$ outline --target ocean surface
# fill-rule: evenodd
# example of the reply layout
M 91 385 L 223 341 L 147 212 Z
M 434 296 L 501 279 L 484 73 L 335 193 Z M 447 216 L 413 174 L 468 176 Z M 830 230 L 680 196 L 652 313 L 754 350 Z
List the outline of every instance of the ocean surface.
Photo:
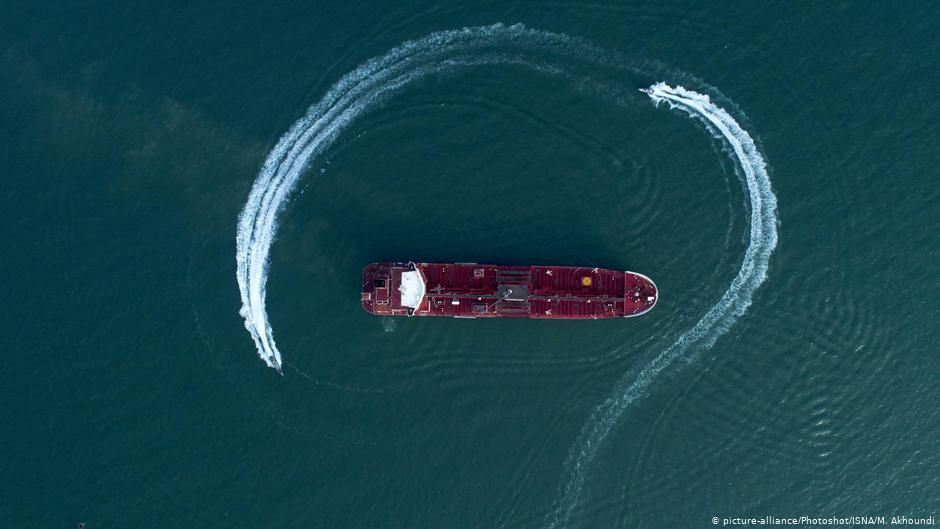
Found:
M 147 3 L 3 3 L 0 33 L 2 351 L 3 355 L 0 520 L 15 528 L 243 528 L 705 528 L 735 517 L 808 517 L 801 527 L 862 526 L 859 516 L 925 518 L 940 514 L 940 15 L 934 4 L 617 2 L 221 2 L 171 7 Z M 656 280 L 662 297 L 652 313 L 637 319 L 586 322 L 375 318 L 359 308 L 360 268 L 379 260 L 454 261 L 595 266 L 639 271 Z

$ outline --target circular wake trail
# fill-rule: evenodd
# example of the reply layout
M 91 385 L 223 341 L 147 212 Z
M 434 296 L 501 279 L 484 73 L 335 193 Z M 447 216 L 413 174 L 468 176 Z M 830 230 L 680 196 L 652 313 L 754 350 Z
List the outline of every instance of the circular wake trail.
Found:
M 236 274 L 242 305 L 240 312 L 262 360 L 280 373 L 283 361 L 275 342 L 266 307 L 266 293 L 270 249 L 277 231 L 277 218 L 309 163 L 331 146 L 349 124 L 405 86 L 423 77 L 464 67 L 489 64 L 515 64 L 582 82 L 586 78 L 571 73 L 562 61 L 554 62 L 545 56 L 609 66 L 632 71 L 607 51 L 564 35 L 498 24 L 490 26 L 440 32 L 402 45 L 363 64 L 342 78 L 281 137 L 263 164 L 238 219 L 236 238 Z M 777 240 L 776 200 L 771 188 L 764 160 L 750 135 L 724 110 L 712 103 L 707 95 L 659 83 L 643 90 L 657 104 L 664 102 L 698 120 L 729 147 L 746 186 L 751 215 L 750 240 L 739 271 L 722 297 L 696 324 L 639 371 L 631 371 L 618 381 L 611 396 L 596 408 L 580 432 L 567 459 L 558 498 L 547 525 L 552 528 L 568 525 L 580 500 L 586 473 L 600 446 L 628 406 L 642 396 L 659 373 L 680 359 L 693 360 L 701 350 L 711 346 L 749 307 L 753 293 L 765 279 L 769 260 Z
M 587 471 L 604 439 L 608 436 L 626 409 L 644 394 L 659 374 L 680 359 L 690 363 L 703 350 L 712 346 L 750 306 L 753 294 L 766 278 L 770 257 L 777 244 L 777 205 L 763 157 L 752 138 L 728 112 L 711 102 L 708 96 L 677 86 L 671 87 L 662 82 L 643 90 L 657 106 L 663 102 L 704 123 L 710 132 L 731 148 L 732 158 L 746 183 L 750 211 L 749 242 L 739 271 L 723 295 L 692 328 L 680 335 L 676 341 L 638 371 L 630 371 L 619 380 L 610 396 L 594 410 L 581 431 L 566 461 L 562 486 L 549 528 L 567 527 L 580 499 Z
M 513 44 L 564 47 L 571 39 L 566 36 L 531 30 L 519 25 L 509 26 L 497 25 L 436 33 L 420 40 L 406 43 L 383 56 L 369 61 L 345 76 L 332 87 L 321 101 L 310 108 L 277 143 L 264 163 L 238 219 L 236 238 L 236 275 L 242 302 L 240 313 L 263 361 L 281 373 L 282 359 L 275 342 L 266 307 L 266 286 L 268 275 L 270 249 L 277 230 L 277 216 L 296 187 L 299 178 L 310 161 L 332 145 L 339 133 L 357 117 L 405 85 L 427 75 L 462 66 L 520 62 L 517 57 L 492 55 L 492 48 L 502 44 Z
M 240 313 L 262 359 L 268 366 L 281 371 L 282 359 L 275 342 L 266 307 L 266 292 L 270 249 L 276 235 L 278 215 L 294 190 L 306 166 L 332 145 L 341 131 L 357 118 L 406 85 L 427 76 L 469 66 L 501 64 L 518 64 L 546 73 L 566 75 L 563 68 L 544 61 L 537 63 L 525 60 L 523 56 L 540 52 L 559 57 L 597 62 L 609 55 L 602 50 L 569 36 L 530 29 L 518 24 L 509 26 L 495 25 L 434 33 L 422 39 L 405 43 L 382 56 L 368 61 L 343 77 L 281 137 L 265 161 L 253 185 L 246 203 L 239 216 L 236 237 L 236 275 L 242 303 Z

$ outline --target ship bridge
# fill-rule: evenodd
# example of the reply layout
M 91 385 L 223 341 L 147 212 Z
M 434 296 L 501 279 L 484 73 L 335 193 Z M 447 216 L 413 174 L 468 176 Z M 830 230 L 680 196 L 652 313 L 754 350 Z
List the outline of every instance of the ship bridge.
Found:
M 401 273 L 401 283 L 398 289 L 401 295 L 401 305 L 412 309 L 416 308 L 421 304 L 426 292 L 426 284 L 418 269 Z

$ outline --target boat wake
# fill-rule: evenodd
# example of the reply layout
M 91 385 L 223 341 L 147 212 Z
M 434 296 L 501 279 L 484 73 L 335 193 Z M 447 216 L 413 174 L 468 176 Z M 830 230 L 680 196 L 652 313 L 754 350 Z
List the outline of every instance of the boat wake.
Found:
M 498 64 L 522 64 L 541 71 L 552 72 L 551 66 L 526 62 L 520 55 L 505 52 L 508 47 L 523 53 L 536 50 L 557 51 L 560 56 L 592 48 L 568 36 L 529 29 L 521 25 L 497 25 L 435 33 L 417 41 L 408 42 L 375 59 L 370 60 L 339 80 L 320 102 L 316 104 L 281 137 L 265 161 L 239 217 L 236 238 L 236 275 L 242 302 L 240 313 L 263 361 L 281 373 L 283 359 L 275 342 L 266 307 L 266 288 L 269 266 L 269 254 L 277 229 L 277 216 L 296 187 L 299 177 L 312 160 L 331 146 L 341 131 L 357 118 L 405 86 L 431 74 L 441 74 L 461 67 Z
M 306 167 L 333 144 L 341 132 L 362 115 L 408 85 L 423 78 L 471 66 L 502 64 L 514 64 L 575 80 L 582 87 L 589 83 L 586 76 L 571 72 L 576 63 L 598 64 L 642 74 L 609 52 L 569 36 L 530 29 L 522 25 L 496 25 L 441 32 L 402 45 L 377 58 L 368 61 L 343 77 L 280 138 L 261 168 L 238 219 L 236 238 L 236 275 L 242 302 L 240 313 L 262 359 L 268 366 L 282 372 L 282 356 L 275 342 L 266 307 L 266 293 L 270 249 L 276 235 L 278 215 L 288 201 Z M 691 361 L 703 349 L 711 346 L 749 307 L 754 290 L 765 280 L 769 258 L 776 245 L 776 200 L 772 192 L 764 160 L 751 137 L 726 111 L 712 103 L 709 97 L 681 87 L 658 83 L 644 90 L 657 105 L 664 102 L 698 120 L 729 147 L 746 186 L 751 213 L 750 240 L 740 270 L 720 300 L 689 330 L 636 374 L 630 372 L 619 381 L 610 397 L 596 408 L 581 431 L 567 458 L 558 498 L 548 519 L 548 527 L 567 526 L 580 499 L 586 474 L 600 446 L 628 406 L 642 396 L 658 374 L 681 358 Z M 615 81 L 606 83 L 596 80 L 597 91 L 622 104 L 626 97 L 625 89 Z
M 727 145 L 746 185 L 750 211 L 749 242 L 739 271 L 717 303 L 711 307 L 699 321 L 637 372 L 630 371 L 619 380 L 610 396 L 594 410 L 579 434 L 567 458 L 561 490 L 548 528 L 567 527 L 580 499 L 587 470 L 602 444 L 626 409 L 644 394 L 660 373 L 680 359 L 691 363 L 703 350 L 712 346 L 750 306 L 754 292 L 766 278 L 770 257 L 777 244 L 777 215 L 776 198 L 772 190 L 764 159 L 752 138 L 728 112 L 714 104 L 708 96 L 678 86 L 672 87 L 660 82 L 642 90 L 657 105 L 665 103 L 704 123 L 708 130 Z

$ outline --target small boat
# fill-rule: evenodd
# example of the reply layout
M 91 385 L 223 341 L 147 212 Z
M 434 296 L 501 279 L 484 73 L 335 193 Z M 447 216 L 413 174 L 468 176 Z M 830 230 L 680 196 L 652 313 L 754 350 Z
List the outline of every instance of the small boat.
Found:
M 563 266 L 511 266 L 456 263 L 375 262 L 365 266 L 362 273 L 361 305 L 365 311 L 378 316 L 446 316 L 462 318 L 508 317 L 550 319 L 592 319 L 639 316 L 650 311 L 658 301 L 658 290 L 653 281 L 643 274 L 599 268 Z

